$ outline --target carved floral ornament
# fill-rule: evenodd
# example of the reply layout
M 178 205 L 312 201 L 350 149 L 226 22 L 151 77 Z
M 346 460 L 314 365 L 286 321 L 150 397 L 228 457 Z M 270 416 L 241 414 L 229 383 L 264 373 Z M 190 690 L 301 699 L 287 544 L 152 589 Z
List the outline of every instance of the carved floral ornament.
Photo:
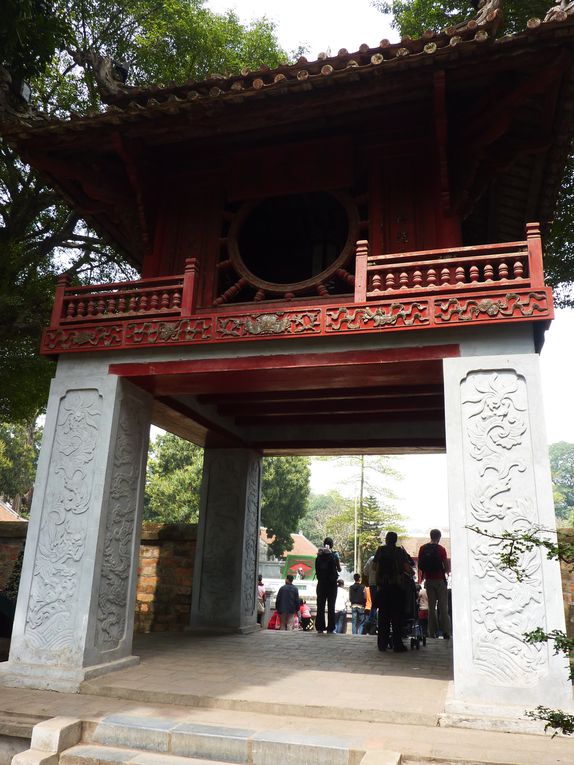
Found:
M 523 531 L 538 521 L 531 451 L 525 380 L 512 369 L 470 373 L 461 385 L 464 437 L 464 474 L 469 493 L 465 522 L 497 536 L 506 531 L 517 532 Z M 542 557 L 537 549 L 523 553 L 521 563 L 528 575 L 524 581 L 519 582 L 513 572 L 501 567 L 498 562 L 502 544 L 500 540 L 475 535 L 469 530 L 469 544 L 471 572 L 470 593 L 472 605 L 472 640 L 473 662 L 478 673 L 484 675 L 490 684 L 498 686 L 531 687 L 548 671 L 548 649 L 539 645 L 527 645 L 523 640 L 524 633 L 544 624 Z
M 548 11 L 544 19 L 545 22 L 554 21 L 565 21 L 569 16 L 574 15 L 574 0 L 561 0 L 555 4 L 555 6 Z

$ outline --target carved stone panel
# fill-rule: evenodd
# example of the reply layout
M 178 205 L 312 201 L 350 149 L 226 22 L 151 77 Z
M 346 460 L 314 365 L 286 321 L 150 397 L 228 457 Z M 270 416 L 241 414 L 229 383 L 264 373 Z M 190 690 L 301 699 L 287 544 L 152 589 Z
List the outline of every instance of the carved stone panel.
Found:
M 118 423 L 118 429 L 115 444 L 101 570 L 95 642 L 99 650 L 109 650 L 117 647 L 125 635 L 131 569 L 134 564 L 133 558 L 134 538 L 140 477 L 141 457 L 143 438 L 141 408 L 138 401 L 126 397 L 123 403 Z
M 79 583 L 85 549 L 88 520 L 87 514 L 90 507 L 95 476 L 95 454 L 98 442 L 103 399 L 96 389 L 69 390 L 60 400 L 47 482 L 45 503 L 40 528 L 40 538 L 36 553 L 25 627 L 25 643 L 32 648 L 49 649 L 54 653 L 74 646 Z
M 259 511 L 260 495 L 260 485 L 261 469 L 260 460 L 254 459 L 250 461 L 247 483 L 247 493 L 245 526 L 242 585 L 242 597 L 243 612 L 246 616 L 255 613 L 256 599 L 257 557 L 259 542 L 259 535 L 260 515 Z
M 520 532 L 539 522 L 528 410 L 526 380 L 512 369 L 470 372 L 461 383 L 461 398 L 463 433 L 463 467 L 466 490 L 466 525 L 481 529 L 496 537 L 506 532 Z M 475 670 L 491 686 L 534 687 L 548 672 L 548 647 L 541 645 L 527 645 L 523 639 L 524 632 L 545 626 L 544 590 L 541 553 L 537 550 L 522 553 L 520 562 L 527 575 L 523 581 L 518 581 L 515 575 L 499 564 L 502 541 L 468 530 L 472 657 Z

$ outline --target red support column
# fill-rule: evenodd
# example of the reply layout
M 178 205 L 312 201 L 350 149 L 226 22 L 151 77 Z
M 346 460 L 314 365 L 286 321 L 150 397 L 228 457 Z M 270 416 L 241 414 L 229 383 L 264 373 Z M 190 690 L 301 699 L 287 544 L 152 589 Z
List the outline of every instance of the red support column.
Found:
M 361 303 L 366 302 L 367 282 L 367 264 L 369 245 L 368 241 L 364 240 L 359 240 L 356 244 L 355 288 L 354 299 L 354 303 Z
M 198 258 L 188 258 L 185 262 L 185 269 L 184 274 L 181 307 L 181 316 L 187 317 L 191 315 L 195 307 L 197 282 Z
M 544 287 L 543 254 L 540 227 L 540 223 L 528 223 L 526 227 L 529 258 L 529 270 L 531 287 L 536 289 Z
M 69 286 L 70 283 L 69 274 L 62 274 L 58 279 L 55 294 L 55 299 L 52 311 L 50 325 L 52 327 L 56 327 L 60 325 L 60 320 L 62 316 L 65 289 Z

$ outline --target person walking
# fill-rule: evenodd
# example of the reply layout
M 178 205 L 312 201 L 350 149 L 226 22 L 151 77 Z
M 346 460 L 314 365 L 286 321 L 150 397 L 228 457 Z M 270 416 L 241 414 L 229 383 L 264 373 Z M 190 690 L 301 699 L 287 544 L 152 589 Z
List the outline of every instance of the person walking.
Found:
M 443 546 L 439 544 L 441 537 L 441 531 L 433 528 L 430 532 L 430 542 L 420 547 L 418 555 L 418 582 L 423 583 L 428 597 L 428 636 L 436 639 L 439 625 L 444 639 L 450 639 L 451 633 L 451 625 L 448 604 L 447 576 L 450 572 L 450 565 L 446 550 Z M 438 607 L 438 621 L 437 618 L 437 605 Z
M 374 562 L 374 554 L 366 562 L 363 571 L 363 575 L 367 583 L 370 595 L 371 604 L 368 617 L 365 621 L 363 629 L 363 634 L 375 634 L 377 626 L 378 616 L 378 611 L 377 604 L 378 600 L 377 587 L 377 573 L 376 566 Z
M 262 579 L 262 575 L 260 573 L 258 576 L 257 589 L 257 623 L 261 625 L 263 616 L 265 612 L 266 593 L 265 586 Z
M 315 571 L 317 582 L 316 592 L 317 596 L 317 613 L 315 621 L 317 633 L 322 634 L 326 631 L 332 634 L 335 630 L 335 603 L 337 595 L 337 586 L 338 574 L 341 568 L 338 556 L 333 550 L 333 540 L 329 537 L 325 537 L 323 547 L 319 548 L 315 563 Z M 325 605 L 327 605 L 328 614 L 327 627 L 325 625 Z
M 285 584 L 278 590 L 276 598 L 276 609 L 279 615 L 280 625 L 281 630 L 293 631 L 295 615 L 299 611 L 300 601 L 298 588 L 293 583 L 294 576 L 290 574 L 286 576 Z
M 388 531 L 385 537 L 385 545 L 380 546 L 375 555 L 374 561 L 377 567 L 378 607 L 379 605 L 377 642 L 379 651 L 386 651 L 389 645 L 392 631 L 392 644 L 394 652 L 403 652 L 408 650 L 402 641 L 402 628 L 405 599 L 405 571 L 411 564 L 412 560 L 403 547 L 397 547 L 398 536 L 394 531 Z
M 365 617 L 365 609 L 367 601 L 365 586 L 360 583 L 361 578 L 359 573 L 354 573 L 354 582 L 349 589 L 349 601 L 351 606 L 352 626 L 352 634 L 362 634 L 362 630 Z

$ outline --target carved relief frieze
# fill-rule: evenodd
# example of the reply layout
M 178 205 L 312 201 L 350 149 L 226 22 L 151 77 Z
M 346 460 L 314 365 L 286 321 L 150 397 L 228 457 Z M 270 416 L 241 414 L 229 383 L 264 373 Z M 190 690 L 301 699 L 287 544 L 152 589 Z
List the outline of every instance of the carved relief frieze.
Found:
M 549 314 L 548 296 L 543 292 L 533 292 L 525 294 L 509 293 L 500 298 L 452 298 L 446 301 L 436 301 L 435 308 L 435 319 L 436 323 L 445 322 L 470 322 L 480 320 L 529 317 L 542 314 Z
M 474 666 L 492 685 L 526 687 L 535 685 L 548 671 L 548 649 L 539 645 L 526 645 L 523 639 L 523 633 L 545 624 L 541 553 L 537 550 L 522 553 L 521 565 L 528 575 L 523 581 L 499 564 L 502 541 L 495 538 L 506 532 L 520 532 L 538 522 L 529 427 L 526 381 L 512 369 L 489 372 L 472 372 L 463 380 L 461 388 L 464 448 L 464 475 L 467 493 L 466 524 L 488 532 L 488 537 L 469 530 L 470 594 L 472 613 L 472 653 Z
M 207 500 L 205 534 L 203 544 L 201 586 L 199 601 L 199 611 L 205 619 L 217 621 L 234 607 L 234 594 L 238 583 L 229 581 L 230 577 L 237 577 L 240 572 L 238 539 L 241 533 L 245 499 L 244 486 L 243 465 L 233 456 L 221 453 L 210 457 L 207 480 Z
M 388 328 L 407 327 L 429 324 L 429 318 L 428 301 L 421 300 L 410 302 L 393 302 L 389 304 L 372 307 L 349 308 L 345 307 L 326 310 L 326 317 L 325 328 L 327 332 L 381 330 Z
M 43 342 L 43 350 L 47 351 L 72 350 L 88 350 L 92 348 L 108 348 L 121 345 L 123 341 L 123 330 L 122 325 L 103 325 L 90 328 L 77 328 L 50 330 L 45 330 Z
M 140 475 L 141 456 L 143 439 L 142 422 L 138 402 L 133 399 L 126 399 L 123 403 L 119 419 L 113 457 L 113 464 L 101 571 L 95 644 L 102 650 L 109 650 L 117 647 L 124 637 L 129 596 L 130 574 L 134 563 L 132 559 Z
M 225 316 L 217 319 L 217 337 L 233 339 L 244 337 L 287 335 L 316 334 L 321 330 L 320 315 L 320 309 L 295 312 L 280 312 L 260 314 L 250 314 L 238 316 Z
M 125 345 L 165 345 L 198 341 L 205 341 L 211 339 L 211 318 L 195 318 L 169 321 L 148 321 L 141 323 L 127 323 Z
M 85 546 L 88 520 L 87 515 L 90 508 L 95 471 L 94 458 L 98 439 L 103 398 L 95 388 L 68 392 L 60 401 L 45 498 L 26 620 L 25 637 L 29 645 L 40 648 L 64 649 L 72 645 L 75 638 L 75 620 L 80 575 Z
M 244 614 L 249 615 L 255 613 L 256 596 L 257 556 L 259 540 L 259 529 L 260 473 L 261 469 L 259 459 L 252 459 L 247 480 L 247 495 L 245 529 L 244 551 L 242 585 L 242 601 Z

